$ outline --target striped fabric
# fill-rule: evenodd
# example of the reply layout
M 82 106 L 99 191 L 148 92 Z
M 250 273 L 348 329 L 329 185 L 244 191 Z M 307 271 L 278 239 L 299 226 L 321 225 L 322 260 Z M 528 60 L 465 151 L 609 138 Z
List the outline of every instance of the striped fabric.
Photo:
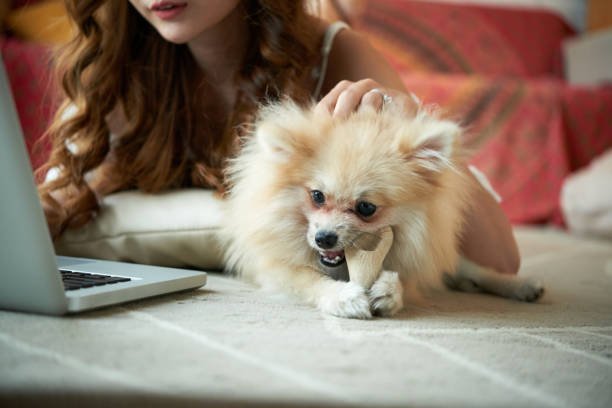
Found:
M 526 77 L 554 76 L 559 78 L 563 76 L 561 52 L 561 44 L 564 39 L 575 35 L 574 30 L 555 14 L 542 10 L 475 6 L 403 0 L 378 0 L 366 2 L 366 7 L 355 27 L 367 33 L 374 44 L 384 51 L 397 70 L 455 73 L 517 76 Z
M 448 116 L 461 122 L 467 128 L 465 143 L 473 152 L 472 163 L 483 171 L 503 198 L 502 206 L 513 223 L 548 223 L 563 224 L 559 203 L 559 194 L 564 179 L 572 172 L 588 164 L 593 158 L 612 146 L 612 87 L 582 88 L 568 86 L 560 76 L 559 53 L 561 41 L 572 34 L 571 29 L 555 15 L 542 11 L 491 8 L 400 0 L 369 1 L 361 21 L 356 25 L 388 59 L 401 75 L 406 87 L 426 103 L 439 105 Z

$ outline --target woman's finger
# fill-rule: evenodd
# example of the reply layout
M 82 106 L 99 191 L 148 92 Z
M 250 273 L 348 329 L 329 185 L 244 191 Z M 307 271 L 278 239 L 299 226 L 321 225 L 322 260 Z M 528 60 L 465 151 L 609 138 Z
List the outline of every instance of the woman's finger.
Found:
M 384 91 L 379 88 L 375 88 L 363 94 L 359 108 L 360 110 L 364 108 L 372 108 L 376 110 L 381 110 L 384 105 L 392 101 L 392 97 L 389 95 L 384 93 Z
M 370 91 L 380 86 L 378 83 L 370 79 L 364 79 L 352 84 L 342 91 L 339 95 L 332 114 L 335 117 L 344 118 L 350 115 L 352 112 L 357 111 L 364 95 Z
M 353 112 L 365 108 L 372 108 L 379 111 L 383 106 L 391 104 L 398 107 L 404 112 L 409 115 L 415 115 L 420 106 L 420 101 L 414 94 L 392 89 L 383 88 L 375 81 L 371 79 L 365 79 L 356 82 L 346 81 L 341 81 L 319 102 L 315 108 L 315 112 L 330 114 L 335 117 L 344 118 Z
M 339 95 L 346 89 L 354 83 L 347 80 L 343 80 L 338 83 L 334 88 L 321 99 L 315 107 L 315 113 L 322 113 L 333 114 Z

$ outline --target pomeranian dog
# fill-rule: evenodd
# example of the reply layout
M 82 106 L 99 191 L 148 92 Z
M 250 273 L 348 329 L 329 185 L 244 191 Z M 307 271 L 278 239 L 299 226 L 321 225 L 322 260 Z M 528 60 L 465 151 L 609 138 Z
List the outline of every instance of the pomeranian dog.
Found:
M 421 108 L 415 117 L 409 117 L 387 105 L 380 111 L 364 108 L 345 119 L 314 113 L 313 107 L 302 108 L 291 102 L 282 102 L 263 108 L 252 135 L 245 139 L 241 152 L 229 165 L 228 176 L 231 187 L 227 199 L 227 211 L 223 233 L 227 240 L 226 265 L 228 269 L 265 288 L 292 294 L 332 315 L 353 318 L 369 318 L 373 315 L 391 316 L 403 308 L 403 297 L 414 288 L 438 288 L 443 286 L 466 291 L 480 291 L 525 301 L 535 301 L 544 291 L 539 283 L 507 275 L 482 267 L 458 255 L 458 237 L 470 199 L 471 181 L 462 168 L 465 159 L 458 142 L 462 130 L 456 123 L 438 118 L 434 112 Z M 384 257 L 382 271 L 370 287 L 351 280 L 347 272 L 345 251 L 358 245 L 362 236 L 375 236 L 389 226 L 394 237 Z

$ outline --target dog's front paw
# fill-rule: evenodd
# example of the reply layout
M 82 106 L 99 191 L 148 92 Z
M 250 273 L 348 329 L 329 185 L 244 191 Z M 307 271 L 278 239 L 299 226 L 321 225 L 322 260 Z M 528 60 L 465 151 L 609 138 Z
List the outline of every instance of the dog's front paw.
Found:
M 521 301 L 530 302 L 534 302 L 538 300 L 544 293 L 544 289 L 543 285 L 539 282 L 530 280 L 525 280 L 517 287 L 514 293 L 514 298 Z
M 322 296 L 319 302 L 319 308 L 325 313 L 340 317 L 364 319 L 368 319 L 372 317 L 370 310 L 370 305 L 367 296 L 363 287 L 353 282 L 336 282 L 339 290 L 328 291 L 325 295 Z
M 397 272 L 383 271 L 377 281 L 372 286 L 368 292 L 368 296 L 372 313 L 373 314 L 379 316 L 392 316 L 403 308 L 403 289 Z

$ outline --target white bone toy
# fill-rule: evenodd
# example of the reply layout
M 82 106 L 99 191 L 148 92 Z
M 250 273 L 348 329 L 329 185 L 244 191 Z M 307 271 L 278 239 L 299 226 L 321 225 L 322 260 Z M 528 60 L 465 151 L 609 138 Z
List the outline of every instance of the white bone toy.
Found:
M 350 281 L 354 282 L 369 290 L 372 285 L 378 278 L 382 272 L 383 262 L 388 252 L 393 241 L 393 233 L 390 227 L 384 227 L 375 234 L 364 234 L 359 237 L 351 247 L 345 249 L 345 254 Z

